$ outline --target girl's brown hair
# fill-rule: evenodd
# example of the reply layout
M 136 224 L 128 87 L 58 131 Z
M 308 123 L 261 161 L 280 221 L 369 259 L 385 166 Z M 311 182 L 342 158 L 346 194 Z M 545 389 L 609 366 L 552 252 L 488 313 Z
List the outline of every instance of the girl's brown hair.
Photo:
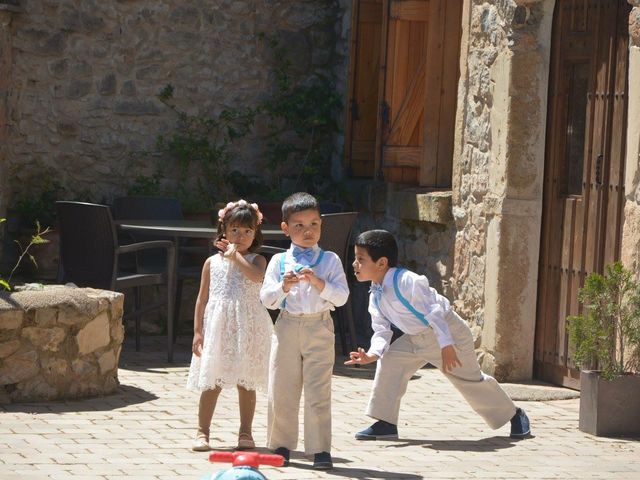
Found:
M 230 209 L 226 211 L 223 218 L 218 221 L 216 242 L 220 240 L 224 237 L 227 227 L 232 226 L 239 226 L 248 228 L 252 228 L 255 232 L 254 238 L 252 243 L 248 250 L 251 252 L 257 251 L 263 244 L 263 237 L 260 226 L 260 219 L 257 210 L 253 208 L 249 203 L 243 205 L 237 204 Z

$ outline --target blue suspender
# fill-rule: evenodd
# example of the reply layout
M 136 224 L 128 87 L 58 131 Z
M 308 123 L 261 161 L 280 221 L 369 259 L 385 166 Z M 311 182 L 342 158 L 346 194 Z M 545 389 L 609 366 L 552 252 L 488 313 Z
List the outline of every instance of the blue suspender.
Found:
M 394 274 L 393 279 L 393 283 L 394 289 L 396 296 L 401 303 L 413 314 L 423 323 L 427 326 L 429 326 L 429 323 L 424 314 L 415 309 L 403 295 L 402 295 L 398 286 L 398 277 L 400 273 L 403 269 L 397 268 Z
M 280 254 L 280 279 L 282 282 L 285 272 L 285 258 L 286 252 Z M 320 252 L 316 261 L 316 262 L 309 266 L 310 269 L 318 265 L 321 261 L 324 255 L 325 251 L 320 248 Z M 284 309 L 286 304 L 286 297 L 281 304 L 281 309 Z

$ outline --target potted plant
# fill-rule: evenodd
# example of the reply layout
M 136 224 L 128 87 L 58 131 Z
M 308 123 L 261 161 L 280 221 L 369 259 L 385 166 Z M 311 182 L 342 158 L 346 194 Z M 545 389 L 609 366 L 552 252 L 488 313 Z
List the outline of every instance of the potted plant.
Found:
M 567 318 L 571 345 L 575 348 L 574 360 L 581 370 L 580 378 L 581 386 L 579 421 L 579 430 L 599 436 L 624 436 L 640 434 L 640 347 L 640 284 L 634 277 L 634 273 L 624 268 L 620 261 L 606 267 L 604 275 L 593 273 L 589 275 L 579 293 L 579 299 L 583 305 L 582 314 Z

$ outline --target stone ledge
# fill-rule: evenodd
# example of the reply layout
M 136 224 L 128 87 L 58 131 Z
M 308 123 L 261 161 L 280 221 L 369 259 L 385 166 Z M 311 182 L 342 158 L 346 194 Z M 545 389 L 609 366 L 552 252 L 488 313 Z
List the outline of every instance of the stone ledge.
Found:
M 452 191 L 441 191 L 425 192 L 417 190 L 403 190 L 399 191 L 390 192 L 388 200 L 391 204 L 389 206 L 389 211 L 400 219 L 405 220 L 435 223 L 438 224 L 448 224 L 453 220 L 452 209 Z
M 113 393 L 118 385 L 118 361 L 124 336 L 122 320 L 124 295 L 110 291 L 49 285 L 42 290 L 0 294 L 0 403 L 49 400 L 75 398 Z

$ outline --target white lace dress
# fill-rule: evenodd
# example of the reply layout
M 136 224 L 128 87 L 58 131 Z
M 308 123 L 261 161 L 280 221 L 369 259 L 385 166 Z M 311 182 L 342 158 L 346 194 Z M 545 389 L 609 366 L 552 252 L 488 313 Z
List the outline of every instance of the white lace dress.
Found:
M 248 280 L 236 264 L 218 254 L 211 257 L 209 296 L 204 315 L 203 330 L 203 349 L 201 357 L 192 356 L 187 385 L 189 390 L 204 391 L 219 386 L 223 388 L 239 385 L 250 390 L 266 390 L 267 385 L 271 339 L 273 327 L 272 320 L 259 298 L 261 284 Z M 250 262 L 254 259 L 256 254 L 249 253 L 244 257 Z

